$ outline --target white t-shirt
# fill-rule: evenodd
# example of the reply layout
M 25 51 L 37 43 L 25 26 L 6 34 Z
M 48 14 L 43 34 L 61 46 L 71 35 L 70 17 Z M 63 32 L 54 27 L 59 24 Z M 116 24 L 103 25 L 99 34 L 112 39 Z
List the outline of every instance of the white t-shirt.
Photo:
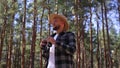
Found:
M 48 64 L 47 68 L 55 68 L 55 45 L 52 44 L 51 48 L 50 46 L 49 57 Z M 58 35 L 57 33 L 54 37 L 55 41 Z

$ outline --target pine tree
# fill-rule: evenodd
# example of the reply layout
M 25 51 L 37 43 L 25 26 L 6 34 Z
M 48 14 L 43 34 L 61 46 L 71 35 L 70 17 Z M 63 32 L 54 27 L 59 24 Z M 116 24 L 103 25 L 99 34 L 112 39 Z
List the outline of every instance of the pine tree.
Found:
M 21 64 L 21 68 L 25 68 L 25 52 L 26 42 L 25 35 L 26 37 L 25 28 L 26 24 L 25 26 L 26 22 L 26 0 L 24 0 L 24 13 L 22 23 L 22 53 Z
M 34 68 L 34 63 L 35 53 L 35 49 L 36 43 L 35 45 L 36 39 L 36 29 L 37 23 L 36 19 L 37 13 L 37 3 L 36 5 L 37 1 L 38 0 L 34 0 L 34 8 L 33 21 L 32 34 L 32 43 L 31 47 L 30 60 L 30 67 L 28 68 Z

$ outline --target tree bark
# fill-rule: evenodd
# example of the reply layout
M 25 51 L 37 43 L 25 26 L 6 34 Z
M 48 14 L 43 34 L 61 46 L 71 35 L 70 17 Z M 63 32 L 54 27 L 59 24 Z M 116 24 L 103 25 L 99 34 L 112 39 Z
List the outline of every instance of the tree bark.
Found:
M 113 68 L 112 60 L 110 48 L 110 42 L 109 31 L 108 26 L 107 13 L 107 9 L 105 1 L 106 2 L 105 0 L 104 3 L 103 1 L 105 11 L 104 12 L 105 16 L 105 20 L 106 24 L 104 25 L 106 25 L 106 29 L 107 41 L 107 51 L 106 55 L 107 53 L 108 62 L 108 66 L 106 67 Z
M 58 0 L 55 0 L 55 13 L 58 14 Z
M 77 40 L 76 38 L 77 42 L 76 40 L 77 44 L 77 48 L 76 59 L 77 63 L 76 61 L 76 66 L 77 68 L 81 68 L 81 64 L 80 51 L 80 28 L 78 24 L 79 24 L 78 15 L 77 10 L 78 12 L 78 8 L 79 4 L 78 6 L 78 0 L 75 0 L 75 4 L 74 9 L 75 15 L 74 13 L 75 17 L 75 22 L 76 28 L 76 32 Z
M 29 68 L 34 68 L 34 59 L 35 53 L 35 49 L 36 43 L 35 45 L 36 39 L 36 30 L 37 24 L 36 20 L 37 12 L 37 0 L 34 0 L 34 13 L 33 20 L 33 24 L 32 31 L 33 29 L 32 34 L 32 42 L 30 56 L 30 64 Z
M 43 24 L 42 20 L 44 15 L 44 11 L 45 9 L 43 7 L 42 14 L 42 15 L 40 19 L 41 19 L 40 22 L 41 27 L 40 28 L 40 43 L 42 40 L 42 30 Z M 40 48 L 40 68 L 44 67 L 43 66 L 42 58 L 42 54 L 41 45 Z M 39 43 L 39 45 L 40 45 L 40 44 Z
M 93 50 L 92 37 L 92 10 L 91 6 L 89 6 L 90 10 L 90 56 L 91 60 L 89 61 L 91 61 L 91 65 L 90 68 L 93 68 Z M 90 1 L 90 3 L 91 3 L 91 2 Z
M 11 59 L 12 51 L 13 39 L 13 27 L 14 17 L 14 13 L 12 16 L 12 21 L 10 25 L 10 32 L 9 39 L 8 52 L 8 59 L 7 62 L 8 60 L 7 68 L 11 68 Z
M 26 44 L 25 33 L 26 35 L 25 31 L 25 28 L 26 24 L 25 26 L 26 22 L 26 0 L 24 0 L 24 12 L 22 24 L 22 51 L 21 64 L 21 68 L 25 68 L 25 48 Z
M 4 43 L 5 34 L 7 21 L 7 16 L 5 15 L 3 21 L 4 21 L 2 26 L 0 38 L 0 65 L 1 63 L 2 51 Z M 4 6 L 6 6 L 4 8 L 5 14 L 8 14 L 7 13 L 7 9 L 8 7 L 6 2 Z
M 51 32 L 50 28 L 50 24 L 48 24 L 48 36 L 49 36 Z M 48 18 L 50 16 L 51 12 L 50 7 L 48 7 Z M 49 5 L 50 0 L 46 1 L 48 2 Z
M 105 68 L 107 68 L 107 63 L 109 62 L 107 62 L 106 49 L 105 37 L 105 33 L 104 20 L 104 15 L 103 4 L 103 0 L 101 0 L 101 7 L 102 19 L 102 28 L 103 36 L 103 40 L 104 52 L 104 58 L 105 62 L 104 60 Z M 104 66 L 104 65 L 103 64 L 103 66 Z
M 100 57 L 101 59 L 100 50 L 100 46 L 99 42 L 100 44 L 99 35 L 99 21 L 98 21 L 100 18 L 97 12 L 96 11 L 97 20 L 98 18 L 97 23 L 97 52 L 96 56 L 97 60 L 97 68 L 101 68 L 101 60 Z
M 84 29 L 85 27 L 84 26 L 86 25 L 82 24 L 81 33 L 81 41 L 82 39 L 81 44 L 82 57 L 82 68 L 85 68 L 85 57 L 86 59 L 85 54 L 85 49 L 84 44 L 85 46 L 84 41 Z

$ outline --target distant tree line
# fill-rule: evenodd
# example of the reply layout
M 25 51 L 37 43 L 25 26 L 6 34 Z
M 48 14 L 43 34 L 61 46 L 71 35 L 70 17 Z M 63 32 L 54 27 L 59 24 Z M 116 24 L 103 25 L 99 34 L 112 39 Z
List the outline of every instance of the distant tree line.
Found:
M 0 68 L 43 68 L 44 64 L 44 61 L 42 57 L 42 52 L 40 44 L 41 40 L 47 37 L 51 34 L 53 33 L 53 31 L 50 24 L 48 24 L 48 18 L 51 13 L 62 14 L 66 16 L 68 20 L 70 27 L 69 31 L 75 32 L 76 38 L 77 43 L 76 41 L 77 50 L 75 56 L 74 54 L 75 60 L 76 68 L 120 68 L 120 0 L 31 0 L 1 0 L 0 5 Z

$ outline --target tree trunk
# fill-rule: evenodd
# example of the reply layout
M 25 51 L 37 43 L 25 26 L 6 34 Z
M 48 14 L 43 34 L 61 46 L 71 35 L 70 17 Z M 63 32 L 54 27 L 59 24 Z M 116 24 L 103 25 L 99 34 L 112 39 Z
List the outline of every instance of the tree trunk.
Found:
M 76 61 L 77 65 L 75 65 L 79 68 L 80 68 L 80 45 L 79 36 L 78 27 L 77 23 L 78 25 L 78 16 L 76 14 L 75 18 L 76 24 L 75 23 L 76 27 L 76 31 L 77 41 L 77 54 L 76 58 L 77 62 Z
M 101 59 L 100 50 L 100 46 L 99 41 L 100 43 L 99 38 L 99 21 L 98 20 L 100 19 L 97 12 L 96 11 L 97 20 L 98 18 L 97 23 L 97 52 L 96 56 L 97 60 L 97 68 L 101 68 L 101 62 L 99 61 L 101 61 L 100 57 Z
M 62 11 L 63 15 L 67 16 L 67 9 L 65 7 Z M 65 6 L 67 6 L 67 0 L 64 2 Z
M 8 16 L 4 16 L 3 22 L 4 20 L 3 25 L 1 30 L 0 41 L 0 65 L 1 63 L 2 54 L 2 50 L 4 43 L 5 33 L 6 29 L 7 17 Z M 7 13 L 7 6 L 8 8 L 7 4 L 6 2 L 4 6 L 5 6 L 4 9 L 6 15 Z
M 104 61 L 105 67 L 106 68 L 107 68 L 107 62 L 108 64 L 106 54 L 106 50 L 105 37 L 105 33 L 104 29 L 105 31 L 104 22 L 104 15 L 103 4 L 103 0 L 101 0 L 101 9 L 102 13 L 101 11 L 102 15 L 102 28 L 103 36 L 103 40 L 104 52 L 104 57 L 105 63 Z M 104 65 L 103 64 L 103 66 L 104 66 Z
M 9 39 L 8 52 L 8 61 L 7 68 L 11 68 L 11 59 L 12 51 L 13 39 L 13 27 L 14 17 L 14 13 L 12 16 L 12 21 L 10 25 L 10 34 Z
M 21 68 L 25 68 L 25 48 L 26 44 L 25 33 L 26 35 L 25 30 L 26 18 L 26 0 L 24 0 L 24 12 L 23 19 L 22 24 L 23 22 L 22 27 L 22 51 L 21 64 Z
M 58 0 L 55 0 L 55 13 L 58 14 Z
M 41 19 L 40 22 L 41 27 L 40 28 L 40 43 L 42 40 L 42 29 L 43 25 L 42 27 L 43 23 L 42 20 L 44 15 L 44 11 L 45 9 L 43 7 L 42 15 L 40 19 Z M 41 45 L 40 48 L 40 68 L 44 67 L 43 66 L 42 59 L 42 54 Z M 39 45 L 40 45 L 40 44 L 39 43 Z
M 82 24 L 81 33 L 81 45 L 82 57 L 82 68 L 85 68 L 85 49 L 84 44 L 85 46 L 84 41 L 84 31 L 85 25 L 82 23 L 81 26 Z M 82 21 L 82 19 L 80 20 Z
M 106 2 L 105 0 L 103 4 L 104 4 L 105 13 L 104 11 L 105 17 L 106 26 L 106 30 L 107 34 L 106 32 L 107 38 L 107 52 L 106 55 L 107 53 L 108 62 L 108 66 L 109 68 L 113 68 L 112 61 L 112 59 L 110 49 L 110 42 L 109 31 L 108 27 L 107 14 L 107 8 L 105 2 Z
M 77 68 L 81 68 L 81 64 L 80 60 L 81 62 L 80 53 L 80 28 L 78 24 L 79 24 L 77 10 L 78 12 L 78 8 L 79 4 L 78 6 L 78 0 L 75 0 L 75 4 L 74 8 L 75 14 L 74 13 L 75 17 L 75 20 L 76 24 L 75 22 L 76 28 L 76 32 L 77 40 L 76 38 L 77 42 L 76 40 L 77 44 L 77 48 L 76 59 L 77 63 L 76 61 L 76 66 Z
M 85 25 L 84 20 L 84 16 L 83 15 L 85 14 L 79 14 L 78 12 L 78 18 L 79 16 L 78 21 L 79 19 L 78 26 L 78 36 L 79 40 L 80 52 L 79 51 L 80 55 L 79 53 L 80 59 L 80 68 L 85 68 L 85 57 L 86 59 L 85 54 L 85 49 L 84 44 L 85 46 L 84 41 L 84 31 Z M 79 10 L 77 10 L 81 12 L 79 13 L 83 13 L 83 9 L 82 8 L 84 7 L 81 7 L 82 3 L 81 2 L 83 1 L 79 0 L 78 1 L 78 6 Z
M 1 33 L 0 44 L 0 64 L 1 64 L 2 52 L 3 47 L 4 43 L 5 34 L 6 26 L 7 18 L 4 18 L 4 21 Z
M 34 59 L 35 53 L 35 49 L 36 43 L 35 45 L 36 39 L 36 30 L 37 24 L 36 20 L 37 12 L 37 0 L 34 0 L 34 11 L 33 24 L 32 31 L 33 29 L 32 34 L 32 43 L 31 47 L 30 60 L 30 67 L 28 68 L 34 68 Z
M 92 37 L 92 8 L 90 6 L 90 52 L 91 64 L 90 68 L 93 68 L 93 50 Z
M 48 36 L 49 36 L 51 32 L 50 28 L 50 24 L 48 24 Z M 48 18 L 50 15 L 51 11 L 50 10 L 50 6 L 48 9 Z M 51 0 L 46 1 L 48 2 L 49 5 L 49 1 Z

